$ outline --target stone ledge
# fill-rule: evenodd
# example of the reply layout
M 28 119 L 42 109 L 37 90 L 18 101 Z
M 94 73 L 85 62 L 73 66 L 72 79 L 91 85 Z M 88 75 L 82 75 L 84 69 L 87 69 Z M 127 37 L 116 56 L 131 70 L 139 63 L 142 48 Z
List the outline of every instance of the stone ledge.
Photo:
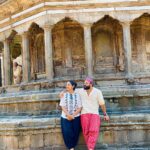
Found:
M 22 83 L 19 85 L 13 85 L 2 87 L 0 87 L 0 93 L 4 94 L 5 93 L 10 94 L 8 93 L 20 92 L 37 91 L 45 90 L 56 89 L 56 90 L 59 89 L 64 88 L 67 81 L 71 79 L 72 78 L 66 78 L 68 79 L 63 78 L 65 79 L 54 79 L 53 81 L 43 80 L 34 82 L 26 83 Z M 114 77 L 106 78 L 106 79 L 102 77 L 103 78 L 94 78 L 95 82 L 95 85 L 103 90 L 104 89 L 116 89 L 120 88 L 127 89 L 138 89 L 138 87 L 142 88 L 143 89 L 147 87 L 149 90 L 150 86 L 150 82 L 142 83 L 135 83 L 131 85 L 128 85 L 125 80 L 127 80 L 123 77 Z M 84 78 L 79 78 L 77 77 L 73 79 L 78 83 L 78 87 L 82 87 L 82 84 L 84 80 Z M 146 77 L 144 78 L 150 79 L 150 77 Z M 142 79 L 144 79 L 143 77 Z M 105 84 L 106 83 L 108 84 Z
M 49 128 L 60 127 L 60 119 L 57 117 L 51 117 L 49 116 L 41 118 L 42 117 L 25 117 L 21 116 L 23 117 L 10 117 L 0 118 L 0 132 L 2 132 L 4 130 L 12 130 L 12 131 L 17 130 L 21 130 L 38 129 L 44 129 Z M 125 115 L 114 115 L 110 116 L 111 121 L 109 123 L 105 122 L 102 123 L 102 128 L 113 129 L 113 130 L 117 130 L 120 128 L 116 128 L 122 126 L 123 128 L 127 128 L 128 125 L 128 129 L 132 129 L 134 128 L 134 125 L 140 128 L 141 130 L 141 127 L 150 129 L 150 118 L 149 114 L 127 114 Z M 100 118 L 103 120 L 103 117 Z M 138 128 L 135 127 L 137 130 Z
M 103 87 L 97 86 L 97 88 L 101 89 L 103 93 L 104 97 L 108 98 L 113 97 L 124 97 L 122 96 L 129 97 L 134 97 L 145 96 L 149 96 L 150 94 L 150 84 L 146 85 L 141 85 L 123 86 L 109 86 Z M 12 99 L 10 100 L 16 99 L 14 100 L 24 97 L 23 100 L 30 99 L 40 100 L 38 99 L 45 97 L 43 98 L 48 98 L 58 100 L 59 98 L 58 94 L 59 96 L 60 91 L 62 91 L 62 88 L 56 88 L 52 90 L 49 89 L 45 90 L 35 90 L 34 92 L 32 88 L 32 90 L 27 92 L 28 91 L 22 91 L 11 93 L 1 94 L 0 97 L 0 101 L 5 99 L 6 102 L 6 99 Z M 65 83 L 64 84 L 65 86 Z
M 6 117 L 4 119 L 0 118 L 0 149 L 3 150 L 60 150 L 64 150 L 66 149 L 64 145 L 60 128 L 60 118 L 48 118 L 19 117 L 14 118 Z M 101 133 L 98 140 L 96 147 L 97 150 L 99 149 L 104 150 L 102 149 L 109 150 L 138 150 L 138 148 L 142 148 L 142 150 L 149 150 L 145 148 L 150 147 L 149 142 L 150 138 L 149 134 L 150 130 L 150 118 L 149 114 L 132 114 L 128 115 L 116 116 L 111 116 L 111 123 L 102 123 L 101 129 Z M 87 150 L 83 138 L 82 133 L 79 139 L 78 147 L 77 145 L 77 150 Z M 142 118 L 147 118 L 143 121 Z

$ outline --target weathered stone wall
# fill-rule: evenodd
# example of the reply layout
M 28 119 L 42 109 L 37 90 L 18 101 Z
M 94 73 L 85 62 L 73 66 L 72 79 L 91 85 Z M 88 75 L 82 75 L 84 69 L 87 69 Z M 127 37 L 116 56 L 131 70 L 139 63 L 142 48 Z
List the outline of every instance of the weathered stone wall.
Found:
M 49 90 L 40 89 L 42 90 L 40 91 L 33 91 L 33 86 L 32 88 L 32 92 L 28 91 L 29 92 L 25 91 L 24 90 L 14 94 L 10 92 L 9 94 L 10 90 L 5 94 L 0 97 L 0 116 L 26 116 L 31 115 L 29 116 L 48 115 L 60 115 L 59 104 L 59 99 L 58 95 L 61 89 L 56 89 L 56 91 L 53 90 L 55 89 Z M 135 86 L 134 88 L 133 85 L 131 90 L 125 88 L 127 87 L 122 87 L 122 89 L 116 88 L 116 89 L 112 87 L 110 91 L 110 87 L 100 88 L 103 92 L 106 102 L 107 110 L 109 114 L 116 114 L 137 113 L 148 113 L 150 108 L 149 94 L 150 90 L 146 87 L 143 87 L 143 89 L 141 89 Z M 14 93 L 14 89 L 10 89 L 13 91 Z
M 132 149 L 144 148 L 148 150 L 150 146 L 150 119 L 149 115 L 150 105 L 150 73 L 149 60 L 150 22 L 150 1 L 146 0 L 132 0 L 124 1 L 120 0 L 116 1 L 112 0 L 90 1 L 91 0 L 81 1 L 72 1 L 64 0 L 60 1 L 42 0 L 23 0 L 19 1 L 11 0 L 2 4 L 0 11 L 0 41 L 3 41 L 2 47 L 4 48 L 4 70 L 5 84 L 0 89 L 0 150 L 53 150 L 66 149 L 64 145 L 61 133 L 59 120 L 60 114 L 58 107 L 59 101 L 58 94 L 65 86 L 67 80 L 74 79 L 78 82 L 78 87 L 82 87 L 85 76 L 91 74 L 94 78 L 96 87 L 101 89 L 105 97 L 108 114 L 110 115 L 110 122 L 106 123 L 102 121 L 102 126 L 96 149 Z M 10 45 L 9 41 L 14 33 L 22 37 L 23 72 L 23 82 L 19 85 L 10 85 Z M 86 149 L 82 134 L 79 141 L 78 150 L 82 150 Z M 30 75 L 35 73 L 39 77 L 33 76 L 31 81 Z M 35 82 L 38 77 L 42 79 Z
M 66 149 L 64 145 L 60 128 L 59 118 L 31 118 L 31 119 L 23 117 L 24 118 L 8 119 L 1 119 L 0 126 L 0 149 L 3 150 L 55 150 L 59 150 Z M 113 116 L 111 116 L 111 121 L 109 124 L 102 121 L 102 125 L 99 138 L 95 149 L 114 149 L 114 150 L 123 148 L 125 149 L 142 147 L 142 148 L 148 150 L 150 137 L 149 136 L 150 131 L 149 124 L 150 119 L 148 114 L 140 115 L 137 114 L 135 115 Z M 84 150 L 86 149 L 82 134 L 81 132 L 77 149 L 80 150 Z M 2 129 L 5 127 L 5 130 Z

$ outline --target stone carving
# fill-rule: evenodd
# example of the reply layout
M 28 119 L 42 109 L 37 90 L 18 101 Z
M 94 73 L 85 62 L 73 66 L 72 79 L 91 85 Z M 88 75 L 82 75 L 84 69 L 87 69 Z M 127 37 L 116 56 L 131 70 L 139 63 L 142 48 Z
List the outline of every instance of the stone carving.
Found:
M 40 74 L 45 72 L 45 59 L 44 42 L 44 33 L 43 29 L 39 27 L 36 23 L 32 23 L 31 27 L 29 29 L 29 40 L 30 48 L 31 64 L 31 75 L 32 79 L 36 79 L 37 78 L 37 74 Z
M 134 20 L 132 24 L 131 23 L 131 28 L 132 46 L 132 64 L 133 72 L 136 73 L 136 72 L 138 73 L 147 71 L 149 64 L 148 65 L 149 60 L 150 46 L 150 28 L 149 30 L 150 24 L 150 18 L 148 14 L 143 14 L 142 16 Z
M 13 61 L 13 80 L 14 84 L 20 84 L 22 80 L 22 56 L 21 55 L 19 56 L 15 59 Z
M 55 26 L 53 30 L 53 57 L 55 69 L 54 72 L 55 72 L 55 76 L 61 76 L 76 75 L 80 75 L 84 74 L 85 62 L 84 40 L 83 37 L 83 30 L 81 26 L 77 23 L 73 21 L 68 18 L 67 18 L 60 22 L 56 25 Z
M 95 64 L 94 69 L 95 73 L 114 73 L 117 71 L 124 71 L 124 56 L 123 51 L 122 32 L 122 28 L 120 24 L 115 20 L 108 16 L 105 16 L 104 18 L 93 25 L 92 30 L 93 44 L 93 48 L 95 60 Z

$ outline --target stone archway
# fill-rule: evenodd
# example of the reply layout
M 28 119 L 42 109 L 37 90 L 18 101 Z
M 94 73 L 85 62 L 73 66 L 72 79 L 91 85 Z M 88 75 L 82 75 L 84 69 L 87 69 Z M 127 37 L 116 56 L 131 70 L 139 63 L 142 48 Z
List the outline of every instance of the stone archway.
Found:
M 146 72 L 144 71 L 150 72 L 150 15 L 145 13 L 141 16 L 133 21 L 131 25 L 131 29 L 132 45 L 132 63 L 133 73 L 139 73 Z
M 32 23 L 29 29 L 29 41 L 30 55 L 31 61 L 30 59 L 31 65 L 31 77 L 32 79 L 36 79 L 41 78 L 39 77 L 45 74 L 45 58 L 44 41 L 44 30 L 37 25 L 36 23 Z
M 122 26 L 118 23 L 120 22 L 108 16 L 106 16 L 92 25 L 92 41 L 93 47 L 94 65 L 94 73 L 97 74 L 106 74 L 108 73 L 113 74 L 117 72 L 124 71 L 124 60 L 123 43 L 123 35 Z
M 64 18 L 64 19 L 57 23 L 54 27 L 52 31 L 53 49 L 54 67 L 54 71 L 55 77 L 59 77 L 72 76 L 81 76 L 85 74 L 85 57 L 84 46 L 83 29 L 79 23 L 70 19 L 71 18 Z
M 10 63 L 11 67 L 10 74 L 11 72 L 11 83 L 14 84 L 14 70 L 15 72 L 14 67 L 13 65 L 15 61 L 20 67 L 20 70 L 22 70 L 22 39 L 20 35 L 18 35 L 18 33 L 14 30 L 12 30 L 12 31 L 8 38 L 10 50 L 10 54 L 11 58 L 9 59 L 11 59 Z M 21 83 L 22 79 L 21 78 L 23 77 L 21 77 L 19 82 L 17 83 Z

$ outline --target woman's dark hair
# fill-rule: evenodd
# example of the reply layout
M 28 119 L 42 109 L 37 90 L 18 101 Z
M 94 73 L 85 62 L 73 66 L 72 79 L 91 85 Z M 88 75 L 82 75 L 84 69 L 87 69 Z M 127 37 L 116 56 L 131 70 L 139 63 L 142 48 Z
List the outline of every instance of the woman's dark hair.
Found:
M 73 87 L 73 89 L 74 91 L 77 86 L 77 83 L 75 81 L 71 80 L 69 81 Z

